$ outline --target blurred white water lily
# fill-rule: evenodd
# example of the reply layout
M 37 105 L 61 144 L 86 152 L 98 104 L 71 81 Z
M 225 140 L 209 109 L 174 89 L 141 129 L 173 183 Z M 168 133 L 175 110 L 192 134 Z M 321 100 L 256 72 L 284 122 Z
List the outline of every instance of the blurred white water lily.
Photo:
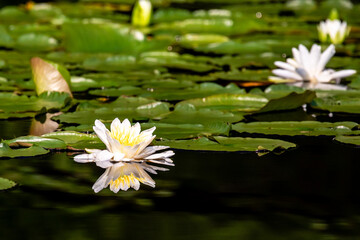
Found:
M 131 125 L 127 118 L 121 123 L 117 117 L 111 124 L 110 132 L 101 121 L 96 120 L 93 129 L 100 139 L 106 146 L 107 150 L 93 149 L 84 149 L 89 153 L 75 156 L 74 160 L 80 163 L 95 162 L 98 167 L 107 168 L 105 172 L 92 187 L 96 193 L 109 185 L 111 190 L 116 192 L 120 189 L 125 190 L 132 186 L 135 190 L 139 189 L 139 181 L 150 186 L 154 187 L 155 183 L 151 178 L 144 170 L 155 174 L 157 170 L 167 170 L 167 169 L 149 165 L 148 163 L 154 163 L 174 166 L 173 161 L 169 158 L 175 154 L 171 150 L 158 153 L 154 153 L 159 150 L 170 148 L 166 146 L 147 146 L 153 141 L 156 136 L 151 134 L 155 131 L 155 127 L 141 132 L 140 124 Z
M 341 44 L 349 34 L 350 32 L 350 27 L 348 27 L 346 21 L 341 22 L 340 20 L 336 19 L 332 20 L 328 19 L 325 21 L 321 21 L 319 25 L 318 26 L 319 40 L 322 42 L 329 42 L 335 44 Z
M 276 69 L 271 72 L 276 75 L 276 77 L 272 76 L 269 80 L 278 81 L 282 80 L 301 81 L 309 81 L 312 83 L 328 83 L 332 81 L 339 83 L 341 78 L 347 77 L 356 73 L 356 71 L 351 69 L 345 70 L 336 71 L 332 69 L 325 69 L 325 67 L 328 62 L 335 53 L 335 49 L 334 45 L 330 45 L 322 54 L 320 45 L 315 44 L 312 46 L 310 51 L 304 46 L 300 44 L 298 49 L 292 48 L 293 58 L 288 58 L 286 62 L 276 61 L 274 64 L 281 69 Z

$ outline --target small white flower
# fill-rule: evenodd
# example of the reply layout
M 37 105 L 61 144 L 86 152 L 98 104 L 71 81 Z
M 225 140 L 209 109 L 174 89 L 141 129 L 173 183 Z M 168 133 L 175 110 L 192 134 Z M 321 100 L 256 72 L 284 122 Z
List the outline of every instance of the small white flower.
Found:
M 337 19 L 333 20 L 328 19 L 325 21 L 321 21 L 317 28 L 318 28 L 319 38 L 320 42 L 330 42 L 334 44 L 341 44 L 349 34 L 350 32 L 350 27 L 348 27 L 346 21 L 341 22 L 341 21 Z
M 158 153 L 154 153 L 159 150 L 163 150 L 169 148 L 168 146 L 147 146 L 153 141 L 156 136 L 151 134 L 155 131 L 155 127 L 141 132 L 140 124 L 131 125 L 127 118 L 121 123 L 117 117 L 111 124 L 110 132 L 101 121 L 96 120 L 93 128 L 96 134 L 105 145 L 107 150 L 93 149 L 84 149 L 89 153 L 75 156 L 74 160 L 80 163 L 95 162 L 98 167 L 106 168 L 105 172 L 94 185 L 93 189 L 97 192 L 109 185 L 112 191 L 121 189 L 126 190 L 131 187 L 137 190 L 139 181 L 151 186 L 155 186 L 154 181 L 147 175 L 143 174 L 143 169 L 153 173 L 157 173 L 153 170 L 165 170 L 145 163 L 155 163 L 174 166 L 173 161 L 169 158 L 175 154 L 171 150 Z M 107 180 L 101 185 L 99 181 L 105 177 L 105 175 Z M 123 182 L 122 185 L 117 186 L 117 182 Z M 114 181 L 115 187 L 111 187 Z M 146 176 L 145 178 L 140 176 Z
M 347 77 L 356 73 L 356 71 L 351 69 L 347 70 L 335 71 L 332 69 L 324 69 L 326 65 L 331 58 L 335 53 L 335 49 L 334 45 L 330 45 L 322 54 L 321 52 L 321 48 L 318 44 L 313 44 L 310 51 L 304 46 L 300 44 L 298 49 L 292 48 L 293 58 L 286 59 L 286 62 L 276 61 L 274 64 L 281 69 L 276 69 L 271 72 L 278 77 L 270 77 L 270 80 L 285 80 L 287 79 L 297 81 L 309 81 L 313 83 L 328 83 L 331 81 L 339 82 L 341 78 Z

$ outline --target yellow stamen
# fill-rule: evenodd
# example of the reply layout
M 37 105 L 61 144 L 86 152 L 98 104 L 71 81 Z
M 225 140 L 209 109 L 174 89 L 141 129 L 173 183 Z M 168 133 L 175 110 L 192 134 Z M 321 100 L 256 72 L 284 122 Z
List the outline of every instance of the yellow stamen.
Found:
M 121 176 L 115 180 L 111 180 L 110 183 L 111 186 L 115 185 L 113 186 L 116 188 L 118 188 L 121 183 L 123 187 L 125 184 L 130 187 L 130 182 L 134 182 L 135 179 L 142 183 L 146 180 L 143 178 L 139 178 L 134 176 L 132 172 L 130 175 L 125 175 Z
M 142 142 L 145 141 L 146 137 L 145 135 L 140 133 L 136 137 L 134 133 L 134 128 L 127 129 L 124 131 L 120 131 L 122 130 L 118 128 L 116 129 L 111 129 L 114 131 L 111 131 L 111 137 L 114 139 L 118 140 L 120 143 L 121 144 L 127 146 L 133 146 Z

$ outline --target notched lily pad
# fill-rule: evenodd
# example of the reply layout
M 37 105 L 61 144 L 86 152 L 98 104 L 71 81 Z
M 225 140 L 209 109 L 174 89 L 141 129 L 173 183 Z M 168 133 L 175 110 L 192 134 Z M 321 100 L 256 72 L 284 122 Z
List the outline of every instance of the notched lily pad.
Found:
M 31 146 L 34 144 L 41 147 L 49 149 L 65 149 L 66 147 L 66 143 L 61 140 L 56 139 L 46 138 L 35 136 L 22 136 L 24 137 L 19 137 L 14 139 L 8 140 L 4 140 L 3 142 L 11 146 Z
M 14 149 L 10 148 L 6 143 L 0 143 L 0 158 L 5 157 L 11 158 L 22 157 L 27 157 L 41 155 L 47 154 L 49 151 L 39 146 L 35 145 L 32 146 L 28 148 L 24 148 Z
M 215 151 L 228 151 L 232 152 L 237 151 L 272 151 L 278 148 L 288 149 L 289 148 L 296 147 L 296 145 L 292 143 L 280 140 L 275 139 L 259 138 L 249 138 L 233 137 L 229 137 L 215 136 L 214 141 L 204 137 L 199 138 L 195 139 L 185 140 L 168 140 L 158 141 L 154 144 L 169 146 L 176 149 L 194 150 Z

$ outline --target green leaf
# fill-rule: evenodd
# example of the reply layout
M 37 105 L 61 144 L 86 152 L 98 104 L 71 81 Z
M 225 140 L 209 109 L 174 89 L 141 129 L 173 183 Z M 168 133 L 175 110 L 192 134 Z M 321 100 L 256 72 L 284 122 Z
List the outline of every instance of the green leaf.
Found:
M 8 118 L 9 117 L 16 116 L 17 113 L 23 116 L 23 117 L 32 116 L 37 112 L 46 110 L 55 109 L 60 109 L 67 105 L 70 99 L 68 94 L 64 93 L 52 92 L 53 93 L 44 92 L 38 97 L 33 96 L 29 97 L 24 95 L 20 96 L 10 93 L 0 93 L 0 117 Z
M 259 113 L 273 111 L 287 110 L 291 109 L 295 109 L 303 105 L 304 104 L 310 103 L 315 97 L 316 96 L 315 92 L 313 92 L 308 90 L 303 93 L 298 94 L 298 93 L 293 92 L 288 95 L 287 96 L 275 99 L 271 99 L 264 107 L 259 110 Z
M 16 48 L 23 51 L 29 51 L 36 52 L 49 51 L 55 49 L 58 45 L 58 41 L 54 38 L 44 34 L 27 33 L 20 36 L 17 40 L 15 44 L 15 48 Z
M 61 132 L 56 132 L 45 134 L 40 137 L 45 138 L 47 138 L 60 140 L 64 142 L 68 147 L 71 147 L 77 149 L 83 149 L 87 148 L 92 149 L 105 149 L 105 146 L 101 140 L 94 134 L 89 134 L 81 133 L 73 131 L 59 131 Z
M 189 88 L 183 89 L 154 89 L 150 92 L 143 92 L 140 96 L 144 97 L 148 97 L 160 100 L 166 100 L 170 101 L 177 100 L 182 100 L 194 98 L 206 97 L 215 94 L 226 93 L 241 94 L 246 92 L 233 84 L 230 84 L 224 87 L 218 84 L 209 82 L 211 83 L 202 83 Z
M 337 112 L 356 113 L 360 113 L 360 97 L 356 96 L 357 97 L 337 96 L 332 96 L 334 97 L 316 98 L 315 98 L 311 104 L 311 108 L 312 107 L 316 109 L 326 110 L 332 112 Z
M 268 100 L 264 97 L 258 95 L 250 94 L 219 94 L 203 98 L 199 98 L 187 100 L 180 102 L 175 106 L 186 104 L 190 104 L 194 105 L 197 109 L 206 108 L 217 110 L 239 111 L 250 112 L 259 110 L 267 104 Z
M 333 139 L 335 140 L 342 143 L 355 145 L 360 146 L 360 136 L 338 136 Z
M 3 143 L 5 143 L 9 145 L 13 145 L 17 144 L 22 145 L 25 143 L 32 144 L 36 144 L 36 145 L 44 148 L 59 149 L 64 149 L 66 148 L 66 144 L 61 140 L 55 139 L 46 138 L 35 136 L 22 136 L 24 137 L 19 137 L 14 139 L 8 140 L 4 140 Z
M 177 105 L 173 111 L 160 120 L 160 122 L 165 123 L 179 124 L 184 123 L 200 123 L 204 124 L 214 122 L 220 122 L 231 123 L 240 121 L 244 118 L 243 114 L 235 112 L 226 112 L 217 110 L 205 109 L 207 108 L 201 109 L 197 109 L 191 104 L 184 104 L 180 105 Z
M 142 129 L 148 129 L 155 126 L 156 128 L 154 134 L 156 134 L 157 138 L 176 139 L 180 139 L 191 138 L 200 136 L 221 135 L 228 135 L 231 127 L 227 124 L 222 122 L 213 122 L 215 123 L 199 124 L 179 124 L 157 123 L 142 123 L 141 125 Z
M 13 149 L 8 146 L 8 145 L 4 143 L 0 143 L 0 158 L 3 157 L 15 158 L 18 157 L 27 157 L 40 155 L 47 154 L 49 151 L 39 146 L 34 145 L 28 148 Z
M 196 139 L 184 140 L 168 140 L 158 141 L 154 143 L 157 145 L 161 145 L 170 146 L 170 148 L 190 150 L 220 151 L 272 151 L 278 148 L 286 149 L 296 147 L 296 145 L 292 143 L 276 139 L 256 138 L 226 137 L 216 136 L 214 141 L 204 137 Z
M 0 177 L 0 190 L 4 190 L 9 189 L 15 186 L 16 184 L 16 183 L 10 180 Z
M 299 122 L 295 121 L 282 121 L 278 122 L 274 121 L 275 122 L 263 122 L 241 123 L 234 124 L 231 129 L 241 133 L 247 132 L 248 133 L 255 133 L 277 135 L 286 135 L 290 136 L 299 135 L 314 136 L 327 135 L 329 136 L 347 134 L 360 134 L 360 131 L 353 131 L 352 129 L 359 124 L 352 122 L 343 122 L 331 123 L 327 122 L 307 121 L 303 121 Z

